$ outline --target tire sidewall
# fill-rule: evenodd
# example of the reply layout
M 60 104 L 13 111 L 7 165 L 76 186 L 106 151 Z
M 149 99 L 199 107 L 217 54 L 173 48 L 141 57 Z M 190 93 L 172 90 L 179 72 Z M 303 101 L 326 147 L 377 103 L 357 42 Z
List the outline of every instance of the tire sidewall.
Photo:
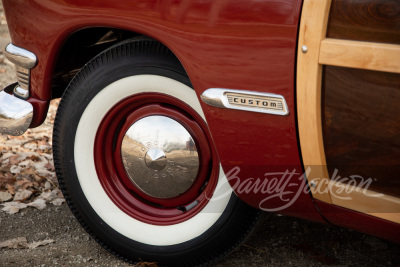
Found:
M 66 198 L 68 204 L 82 226 L 101 244 L 115 254 L 130 261 L 133 255 L 138 256 L 142 259 L 156 259 L 162 262 L 169 262 L 178 255 L 180 259 L 175 259 L 174 263 L 190 261 L 194 262 L 198 257 L 202 258 L 202 253 L 209 253 L 211 248 L 215 254 L 208 257 L 215 259 L 221 257 L 230 251 L 236 245 L 219 246 L 225 242 L 239 244 L 248 234 L 248 228 L 240 227 L 232 222 L 239 220 L 246 211 L 249 215 L 249 220 L 241 218 L 248 224 L 255 224 L 256 212 L 240 201 L 233 193 L 229 194 L 226 206 L 223 212 L 211 227 L 198 236 L 181 243 L 165 246 L 158 246 L 141 243 L 127 237 L 108 225 L 92 207 L 81 187 L 75 164 L 75 139 L 80 120 L 87 107 L 102 90 L 111 84 L 127 77 L 146 75 L 154 75 L 169 78 L 190 87 L 191 83 L 181 67 L 175 62 L 155 56 L 137 56 L 133 57 L 124 57 L 104 63 L 99 57 L 84 67 L 71 83 L 63 97 L 57 115 L 54 136 L 54 147 L 56 171 L 60 181 L 60 185 Z M 236 231 L 230 238 L 230 231 Z M 240 235 L 240 238 L 232 238 L 236 235 Z

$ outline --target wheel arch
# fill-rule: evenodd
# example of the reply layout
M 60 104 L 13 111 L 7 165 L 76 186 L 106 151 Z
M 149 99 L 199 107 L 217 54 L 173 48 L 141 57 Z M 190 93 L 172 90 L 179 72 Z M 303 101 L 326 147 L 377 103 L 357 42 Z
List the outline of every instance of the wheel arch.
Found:
M 182 61 L 180 61 L 176 54 L 164 43 L 147 35 L 132 31 L 114 27 L 83 27 L 73 32 L 64 39 L 54 59 L 53 63 L 50 88 L 51 99 L 62 97 L 63 93 L 74 76 L 78 73 L 80 69 L 94 57 L 100 53 L 118 43 L 137 37 L 145 37 L 156 41 L 165 46 L 183 66 Z

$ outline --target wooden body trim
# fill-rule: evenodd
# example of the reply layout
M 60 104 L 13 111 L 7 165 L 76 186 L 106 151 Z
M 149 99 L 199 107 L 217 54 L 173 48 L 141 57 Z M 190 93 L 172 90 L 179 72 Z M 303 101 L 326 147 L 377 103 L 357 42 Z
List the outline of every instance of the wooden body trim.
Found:
M 378 197 L 369 197 L 377 193 L 369 190 L 361 191 L 356 188 L 350 188 L 350 193 L 345 196 L 351 197 L 351 201 L 342 199 L 343 195 L 331 194 L 339 186 L 347 186 L 330 180 L 327 168 L 323 139 L 321 115 L 321 89 L 322 69 L 323 65 L 329 65 L 400 73 L 400 45 L 385 44 L 369 42 L 352 41 L 326 38 L 326 32 L 331 0 L 304 0 L 299 33 L 297 64 L 297 94 L 298 124 L 301 152 L 304 166 L 313 197 L 326 203 L 333 204 L 364 213 L 390 221 L 400 223 L 400 199 L 395 197 L 383 195 Z M 392 212 L 385 212 L 388 208 Z
M 400 45 L 378 43 L 357 41 L 353 41 L 327 38 L 327 39 L 322 40 L 320 48 L 319 63 L 325 65 L 329 65 L 354 68 L 380 71 L 400 73 Z
M 308 169 L 312 170 L 308 174 L 308 181 L 314 180 L 314 178 L 321 178 L 328 179 L 328 172 L 326 164 L 322 132 L 321 113 L 321 91 L 322 65 L 319 64 L 319 54 L 321 41 L 325 39 L 331 0 L 305 0 L 303 4 L 303 9 L 301 19 L 299 36 L 297 66 L 297 97 L 298 119 L 300 142 L 305 171 Z M 312 192 L 314 197 L 327 203 L 331 203 L 329 192 L 326 188 L 327 183 L 326 182 L 320 190 Z M 307 52 L 303 54 L 302 47 L 307 46 Z M 321 191 L 327 193 L 320 193 Z
M 357 188 L 356 186 L 345 184 L 335 181 L 329 181 L 329 186 L 330 188 L 332 204 L 354 210 L 373 216 L 395 222 L 400 223 L 400 199 L 395 197 L 386 195 L 363 188 Z

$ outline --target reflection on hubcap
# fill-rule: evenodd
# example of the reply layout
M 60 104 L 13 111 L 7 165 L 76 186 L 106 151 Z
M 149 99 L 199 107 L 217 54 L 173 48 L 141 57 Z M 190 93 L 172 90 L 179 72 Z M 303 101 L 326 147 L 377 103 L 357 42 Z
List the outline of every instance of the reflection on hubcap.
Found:
M 156 171 L 160 171 L 164 169 L 166 165 L 166 158 L 165 154 L 163 150 L 159 148 L 152 148 L 148 150 L 145 157 L 145 160 L 147 167 Z
M 190 133 L 177 121 L 165 116 L 158 116 L 149 116 L 141 119 L 132 124 L 125 134 L 122 142 L 121 153 L 125 170 L 132 182 L 145 193 L 153 197 L 162 198 L 168 198 L 177 197 L 189 189 L 196 179 L 199 169 L 199 158 L 196 146 Z

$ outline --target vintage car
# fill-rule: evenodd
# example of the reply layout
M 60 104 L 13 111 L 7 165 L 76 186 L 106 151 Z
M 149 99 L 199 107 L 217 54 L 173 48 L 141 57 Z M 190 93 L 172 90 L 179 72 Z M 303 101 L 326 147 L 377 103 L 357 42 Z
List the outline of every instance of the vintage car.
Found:
M 7 58 L 16 65 L 18 81 L 0 92 L 0 127 L 2 134 L 19 135 L 44 121 L 50 100 L 61 97 L 54 127 L 53 151 L 57 176 L 68 205 L 82 226 L 105 248 L 127 261 L 153 261 L 161 265 L 188 266 L 208 264 L 228 254 L 245 240 L 265 212 L 273 212 L 346 227 L 397 242 L 400 237 L 400 2 L 396 0 L 219 0 L 132 0 L 128 1 L 58 0 L 2 0 L 12 40 L 5 50 Z

